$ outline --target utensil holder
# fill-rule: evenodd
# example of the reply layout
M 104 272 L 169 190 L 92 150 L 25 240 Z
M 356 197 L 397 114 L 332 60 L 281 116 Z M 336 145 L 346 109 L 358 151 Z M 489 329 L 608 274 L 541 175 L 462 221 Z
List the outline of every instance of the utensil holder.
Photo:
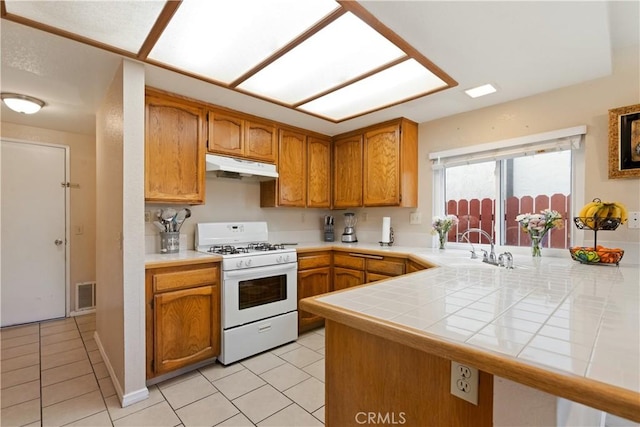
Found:
M 164 254 L 175 253 L 179 253 L 179 243 L 180 237 L 179 232 L 160 232 L 160 253 Z

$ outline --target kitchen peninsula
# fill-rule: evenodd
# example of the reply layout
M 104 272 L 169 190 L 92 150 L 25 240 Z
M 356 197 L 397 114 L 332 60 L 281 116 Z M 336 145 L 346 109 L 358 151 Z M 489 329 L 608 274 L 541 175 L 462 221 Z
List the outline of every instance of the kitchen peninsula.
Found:
M 440 266 L 391 279 L 302 300 L 299 308 L 326 319 L 326 424 L 330 426 L 359 425 L 363 413 L 409 425 L 493 425 L 493 407 L 502 403 L 494 400 L 494 375 L 629 419 L 640 422 L 639 268 L 622 263 L 619 267 L 583 265 L 565 258 L 516 259 L 516 269 L 508 270 L 453 256 L 457 251 L 424 250 L 409 256 Z M 452 360 L 478 368 L 481 373 L 477 405 L 472 405 L 450 394 L 450 364 Z M 402 253 L 401 249 L 375 249 L 371 246 L 371 253 Z M 362 244 L 357 251 L 366 250 Z

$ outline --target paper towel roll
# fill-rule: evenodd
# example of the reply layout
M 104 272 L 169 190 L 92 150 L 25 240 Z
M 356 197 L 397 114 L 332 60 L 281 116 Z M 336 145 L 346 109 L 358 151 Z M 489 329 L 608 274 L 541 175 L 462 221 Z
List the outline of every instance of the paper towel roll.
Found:
M 390 241 L 390 217 L 383 217 L 382 227 L 381 242 L 385 243 L 389 243 Z

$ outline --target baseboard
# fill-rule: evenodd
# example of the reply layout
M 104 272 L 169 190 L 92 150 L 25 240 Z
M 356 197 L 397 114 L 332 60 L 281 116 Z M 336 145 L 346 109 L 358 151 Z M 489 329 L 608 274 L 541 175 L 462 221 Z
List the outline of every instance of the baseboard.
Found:
M 125 407 L 146 399 L 149 397 L 149 392 L 147 387 L 143 387 L 143 388 L 130 393 L 124 394 L 122 387 L 117 378 L 109 359 L 106 354 L 97 331 L 94 331 L 94 338 L 103 361 L 112 381 L 117 395 L 122 407 Z
M 69 313 L 69 317 L 83 316 L 84 315 L 92 314 L 96 312 L 96 311 L 95 307 L 94 309 L 90 309 L 79 311 L 72 311 Z

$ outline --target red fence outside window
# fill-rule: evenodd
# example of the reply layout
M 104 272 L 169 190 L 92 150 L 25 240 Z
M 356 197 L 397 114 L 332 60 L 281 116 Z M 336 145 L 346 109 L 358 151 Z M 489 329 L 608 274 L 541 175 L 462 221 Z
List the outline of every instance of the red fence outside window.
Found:
M 570 207 L 570 196 L 559 194 L 555 194 L 550 197 L 546 195 L 539 195 L 534 198 L 530 196 L 516 197 L 510 197 L 506 199 L 505 213 L 506 229 L 505 244 L 515 246 L 527 246 L 531 244 L 529 235 L 522 231 L 515 219 L 520 213 L 538 213 L 544 209 L 550 209 L 558 211 L 563 217 L 563 227 L 556 228 L 548 232 L 542 242 L 542 247 L 559 248 L 569 248 L 570 227 L 572 223 L 569 217 Z M 457 215 L 460 223 L 448 233 L 448 242 L 458 242 L 463 232 L 470 228 L 479 228 L 485 231 L 495 239 L 495 200 L 489 198 L 464 200 L 447 200 L 447 214 Z M 488 239 L 480 234 L 471 232 L 468 236 L 471 242 L 489 244 Z

